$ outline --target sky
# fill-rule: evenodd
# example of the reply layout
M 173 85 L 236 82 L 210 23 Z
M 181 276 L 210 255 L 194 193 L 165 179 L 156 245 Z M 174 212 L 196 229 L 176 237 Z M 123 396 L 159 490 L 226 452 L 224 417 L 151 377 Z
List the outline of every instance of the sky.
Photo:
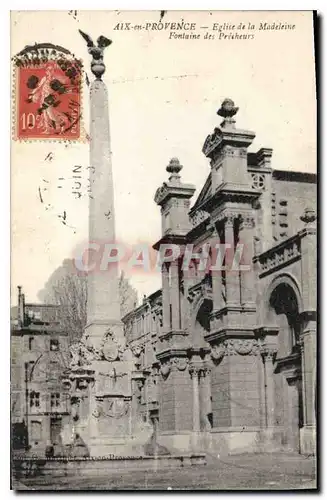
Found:
M 160 238 L 161 228 L 160 210 L 154 202 L 155 190 L 169 177 L 165 169 L 171 157 L 177 156 L 183 166 L 182 181 L 196 185 L 194 201 L 210 171 L 209 163 L 201 151 L 205 138 L 222 120 L 215 114 L 224 97 L 231 97 L 240 108 L 236 118 L 238 128 L 253 130 L 257 134 L 249 151 L 265 147 L 273 148 L 272 168 L 277 169 L 310 172 L 316 172 L 316 108 L 312 17 L 310 12 L 237 12 L 219 11 L 167 12 L 162 21 L 196 23 L 195 33 L 201 33 L 200 40 L 169 39 L 171 30 L 116 30 L 117 23 L 141 24 L 159 22 L 160 12 L 66 11 L 26 11 L 11 13 L 11 51 L 14 56 L 26 45 L 47 42 L 61 45 L 83 60 L 88 76 L 92 79 L 86 44 L 78 32 L 80 28 L 95 39 L 102 33 L 114 42 L 105 52 L 106 72 L 103 79 L 108 88 L 115 201 L 117 239 L 131 246 L 141 240 L 150 246 Z M 88 199 L 86 195 L 77 200 L 72 196 L 71 182 L 74 166 L 80 165 L 85 189 L 85 178 L 89 164 L 88 141 L 72 143 L 37 141 L 19 142 L 12 139 L 11 158 L 11 210 L 12 228 L 11 271 L 12 301 L 16 303 L 16 286 L 22 285 L 28 302 L 37 301 L 37 294 L 53 271 L 67 258 L 71 258 L 77 245 L 88 237 Z M 219 32 L 212 29 L 214 24 L 254 24 L 256 29 L 241 32 L 255 35 L 253 39 L 219 39 Z M 160 274 L 136 274 L 129 277 L 140 296 L 151 293 L 160 287 Z M 87 135 L 89 128 L 89 90 L 84 82 L 82 99 L 83 113 L 83 128 Z M 261 22 L 295 24 L 292 30 L 258 30 Z M 48 185 L 44 197 L 55 208 L 46 211 L 39 197 L 39 189 Z M 17 99 L 14 67 L 12 86 L 13 127 L 16 119 L 15 106 Z M 215 39 L 204 39 L 205 29 L 200 26 L 206 26 Z M 67 226 L 58 217 L 65 210 L 67 214 Z M 233 33 L 227 26 L 226 35 Z

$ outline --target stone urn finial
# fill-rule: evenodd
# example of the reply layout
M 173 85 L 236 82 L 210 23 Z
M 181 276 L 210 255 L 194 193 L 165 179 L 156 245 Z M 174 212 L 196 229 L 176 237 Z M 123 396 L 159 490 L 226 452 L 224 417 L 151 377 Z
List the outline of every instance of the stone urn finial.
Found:
M 235 106 L 235 104 L 233 100 L 229 98 L 225 98 L 221 105 L 221 106 L 217 112 L 218 115 L 223 117 L 224 119 L 222 123 L 221 122 L 221 127 L 232 126 L 234 126 L 235 122 L 234 116 L 238 111 L 239 108 Z
M 166 166 L 166 171 L 170 173 L 169 181 L 176 180 L 174 181 L 178 181 L 180 178 L 180 177 L 179 173 L 183 167 L 180 163 L 178 158 L 177 157 L 173 157 L 170 161 L 167 167 Z
M 310 207 L 306 207 L 308 208 L 305 208 L 304 213 L 300 218 L 306 225 L 311 225 L 315 222 L 317 217 L 314 209 Z

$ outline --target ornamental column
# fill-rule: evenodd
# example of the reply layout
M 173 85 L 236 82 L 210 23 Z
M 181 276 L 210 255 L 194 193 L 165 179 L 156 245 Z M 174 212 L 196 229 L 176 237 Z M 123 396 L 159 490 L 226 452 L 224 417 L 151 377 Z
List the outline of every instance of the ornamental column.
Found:
M 200 431 L 200 410 L 199 387 L 199 375 L 200 367 L 198 361 L 193 361 L 190 365 L 189 371 L 191 376 L 192 381 L 193 403 L 193 448 L 197 446 L 198 442 L 198 435 Z
M 301 314 L 303 329 L 300 336 L 302 369 L 303 412 L 304 421 L 304 425 L 301 431 L 301 453 L 308 454 L 316 453 L 316 374 L 317 370 L 316 363 L 316 311 L 317 307 L 316 300 L 316 267 L 317 240 L 316 235 L 316 214 L 314 209 L 306 208 L 305 212 L 300 218 L 305 224 L 305 228 L 298 233 L 301 239 L 302 292 L 303 304 L 303 311 Z
M 264 375 L 265 397 L 265 407 L 266 423 L 266 427 L 272 429 L 275 425 L 275 408 L 274 385 L 274 359 L 277 351 L 267 348 L 263 348 L 262 354 L 264 365 Z
M 316 445 L 316 370 L 316 320 L 310 320 L 301 335 L 301 342 L 302 382 L 303 404 L 303 411 L 304 425 L 302 430 L 301 428 L 301 453 L 306 454 L 315 453 Z
M 299 380 L 298 373 L 294 370 L 291 369 L 289 372 L 285 372 L 287 383 L 287 402 L 286 400 L 287 411 L 288 447 L 293 451 L 299 451 L 299 386 Z
M 207 416 L 212 413 L 211 400 L 211 393 L 210 374 L 211 370 L 208 366 L 204 366 L 200 371 L 199 376 L 200 403 L 200 429 L 201 427 L 201 422 L 203 423 L 203 427 L 202 427 L 205 431 L 209 431 L 211 429 L 211 425 Z
M 162 266 L 162 298 L 163 320 L 163 330 L 166 331 L 170 330 L 171 326 L 170 321 L 170 297 L 169 274 L 169 264 L 164 263 Z
M 180 303 L 179 280 L 179 267 L 178 260 L 175 261 L 170 264 L 170 268 L 171 277 L 170 284 L 171 305 L 172 327 L 173 330 L 177 330 L 181 328 L 180 321 Z
M 255 280 L 253 264 L 252 260 L 254 255 L 253 242 L 253 237 L 254 219 L 250 214 L 249 216 L 243 216 L 240 223 L 239 232 L 239 242 L 243 245 L 241 259 L 241 265 L 247 266 L 248 270 L 240 270 L 241 303 L 243 307 L 246 306 L 255 306 L 255 297 L 254 293 L 255 289 Z
M 226 249 L 225 258 L 225 265 L 226 269 L 225 273 L 226 279 L 226 298 L 227 306 L 236 306 L 240 305 L 240 292 L 239 271 L 232 269 L 235 251 L 234 224 L 235 220 L 233 216 L 227 216 L 224 223 L 225 233 L 225 244 L 231 245 Z
M 311 321 L 303 332 L 301 336 L 302 366 L 303 392 L 304 394 L 304 426 L 315 426 L 316 424 L 315 406 L 316 364 L 316 326 L 314 321 Z
M 212 260 L 211 265 L 212 289 L 213 311 L 219 311 L 224 305 L 222 293 L 222 276 L 221 272 L 222 262 L 222 258 L 221 253 L 222 251 L 220 239 L 217 229 L 214 229 L 213 236 L 211 243 L 211 256 Z

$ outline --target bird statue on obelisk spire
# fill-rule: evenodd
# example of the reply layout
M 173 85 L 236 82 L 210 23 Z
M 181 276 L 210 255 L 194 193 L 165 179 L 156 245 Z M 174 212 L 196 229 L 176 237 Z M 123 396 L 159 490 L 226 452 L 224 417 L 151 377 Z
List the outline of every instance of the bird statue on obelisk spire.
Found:
M 90 181 L 91 193 L 89 204 L 89 244 L 96 244 L 103 249 L 104 244 L 115 244 L 115 219 L 112 166 L 111 157 L 108 99 L 108 93 L 105 83 L 101 80 L 106 68 L 102 58 L 105 48 L 111 45 L 112 41 L 102 35 L 97 38 L 97 47 L 90 36 L 79 29 L 80 33 L 87 43 L 88 51 L 92 57 L 91 70 L 96 78 L 92 83 L 90 89 Z M 119 291 L 119 284 L 118 265 L 110 264 L 109 272 L 104 269 L 98 269 L 93 272 L 88 272 L 88 284 L 87 323 L 85 334 L 86 339 L 93 348 L 102 350 L 103 338 L 109 330 L 113 332 L 118 342 L 124 344 L 123 326 L 121 322 Z
M 106 68 L 103 59 L 103 55 L 104 49 L 112 44 L 112 41 L 102 35 L 98 37 L 97 42 L 97 46 L 95 46 L 93 41 L 91 37 L 87 34 L 80 30 L 78 30 L 87 43 L 88 51 L 93 57 L 91 64 L 91 70 L 97 79 L 101 79 L 101 77 L 104 73 Z

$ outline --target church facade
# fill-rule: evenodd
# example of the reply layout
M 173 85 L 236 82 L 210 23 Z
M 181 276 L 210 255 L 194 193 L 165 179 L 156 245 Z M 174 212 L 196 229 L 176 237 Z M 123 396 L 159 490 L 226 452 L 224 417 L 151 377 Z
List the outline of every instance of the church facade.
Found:
M 226 453 L 265 451 L 294 451 L 307 454 L 316 452 L 316 178 L 314 174 L 272 169 L 273 150 L 264 147 L 256 152 L 248 152 L 256 133 L 236 128 L 235 117 L 238 109 L 231 100 L 225 99 L 218 113 L 224 120 L 205 140 L 203 151 L 210 164 L 209 175 L 197 200 L 190 204 L 196 187 L 181 181 L 181 165 L 176 157 L 168 164 L 169 179 L 155 193 L 155 202 L 161 208 L 162 238 L 153 247 L 160 252 L 164 249 L 162 261 L 162 289 L 143 299 L 143 304 L 123 317 L 127 342 L 135 356 L 137 372 L 133 378 L 133 406 L 135 412 L 141 412 L 144 419 L 153 423 L 159 444 L 183 451 L 198 450 Z

